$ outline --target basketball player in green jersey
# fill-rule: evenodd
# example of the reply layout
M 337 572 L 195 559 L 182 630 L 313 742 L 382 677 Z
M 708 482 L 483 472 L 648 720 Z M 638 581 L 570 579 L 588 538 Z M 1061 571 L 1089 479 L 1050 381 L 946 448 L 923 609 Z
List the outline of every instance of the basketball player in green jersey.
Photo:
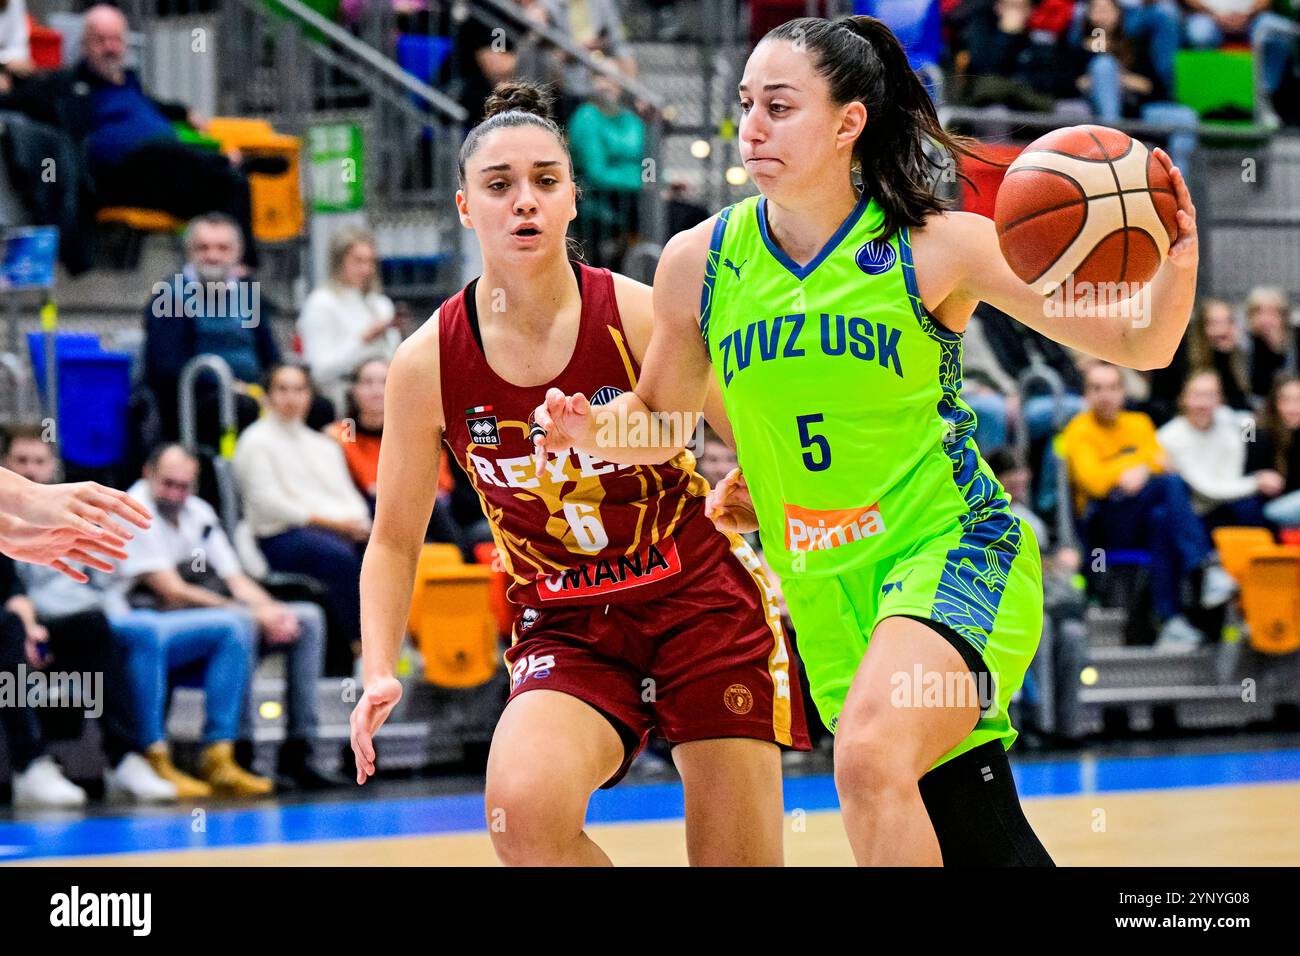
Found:
M 741 85 L 741 157 L 760 192 L 668 242 L 654 279 L 655 329 L 637 389 L 594 411 L 584 397 L 551 392 L 535 413 L 538 459 L 571 446 L 629 464 L 662 461 L 677 448 L 611 447 L 620 437 L 654 432 L 618 426 L 648 414 L 701 409 L 712 365 L 732 424 L 740 468 L 715 492 L 714 519 L 736 531 L 758 526 L 771 567 L 781 576 L 815 702 L 835 738 L 835 777 L 849 840 L 859 864 L 1041 864 L 1052 861 L 1023 816 L 1005 754 L 1016 735 L 1006 710 L 1036 650 L 1042 624 L 1042 588 L 1038 544 L 975 449 L 973 413 L 961 398 L 961 333 L 978 301 L 986 301 L 1054 340 L 1111 362 L 1145 370 L 1167 365 L 1184 332 L 1193 303 L 1198 257 L 1194 210 L 1182 176 L 1159 149 L 1178 196 L 1178 235 L 1148 291 L 1123 302 L 1074 301 L 1064 318 L 1006 265 L 991 220 L 945 209 L 932 190 L 927 140 L 953 153 L 967 153 L 972 143 L 946 133 L 894 35 L 873 17 L 792 20 L 769 33 L 750 55 Z

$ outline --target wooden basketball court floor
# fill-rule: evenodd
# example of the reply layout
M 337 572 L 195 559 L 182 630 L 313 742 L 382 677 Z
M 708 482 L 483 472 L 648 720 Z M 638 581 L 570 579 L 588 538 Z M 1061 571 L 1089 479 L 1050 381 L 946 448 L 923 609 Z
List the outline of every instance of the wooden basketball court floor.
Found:
M 16 864 L 228 866 L 434 865 L 475 866 L 496 864 L 484 824 L 482 792 L 427 796 L 432 783 L 416 782 L 400 786 L 350 791 L 316 802 L 219 803 L 96 815 L 40 815 L 0 820 L 0 859 Z M 1059 865 L 1300 866 L 1300 753 L 1300 749 L 1130 757 L 1090 757 L 1017 763 L 1015 773 L 1028 816 Z M 622 785 L 595 795 L 589 810 L 590 833 L 618 865 L 685 865 L 681 786 L 674 782 Z M 830 775 L 786 776 L 786 863 L 799 866 L 852 865 Z

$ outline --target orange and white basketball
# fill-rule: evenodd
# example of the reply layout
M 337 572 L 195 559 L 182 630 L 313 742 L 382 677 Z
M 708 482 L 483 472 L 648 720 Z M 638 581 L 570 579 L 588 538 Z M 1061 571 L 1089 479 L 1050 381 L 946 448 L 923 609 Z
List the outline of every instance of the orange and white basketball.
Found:
M 1030 143 L 1009 167 L 996 197 L 995 218 L 1002 253 L 1018 277 L 1045 294 L 1051 294 L 1072 275 L 1074 284 L 1128 283 L 1138 287 L 1153 278 L 1177 233 L 1176 216 L 1177 202 L 1169 175 L 1158 159 L 1140 142 L 1119 131 L 1094 124 L 1058 129 Z

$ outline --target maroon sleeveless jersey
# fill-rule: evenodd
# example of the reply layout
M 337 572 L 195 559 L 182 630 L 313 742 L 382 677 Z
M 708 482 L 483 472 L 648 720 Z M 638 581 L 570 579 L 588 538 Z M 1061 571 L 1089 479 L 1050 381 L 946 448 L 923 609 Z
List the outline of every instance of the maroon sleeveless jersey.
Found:
M 704 514 L 705 480 L 695 472 L 693 455 L 685 450 L 663 466 L 618 465 L 578 452 L 550 460 L 540 480 L 535 474 L 529 419 L 550 387 L 588 396 L 597 406 L 634 387 L 640 370 L 621 325 L 611 272 L 573 263 L 582 299 L 579 334 L 569 364 L 553 381 L 526 389 L 506 382 L 491 369 L 482 350 L 474 296 L 477 279 L 445 302 L 440 309 L 440 363 L 446 446 L 476 488 L 506 569 L 513 579 L 509 594 L 513 603 L 536 607 L 556 602 L 578 605 L 637 602 L 656 597 L 698 579 L 730 551 L 730 542 Z

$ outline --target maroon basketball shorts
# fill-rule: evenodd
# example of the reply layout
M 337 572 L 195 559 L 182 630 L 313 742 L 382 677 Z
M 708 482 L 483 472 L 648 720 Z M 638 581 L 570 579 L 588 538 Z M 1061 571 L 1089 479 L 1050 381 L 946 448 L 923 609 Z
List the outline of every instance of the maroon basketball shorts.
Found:
M 718 555 L 677 589 L 647 602 L 523 608 L 515 619 L 512 647 L 504 655 L 511 672 L 511 697 L 541 689 L 564 692 L 592 706 L 610 721 L 624 741 L 626 759 L 604 787 L 611 787 L 622 777 L 655 728 L 672 744 L 715 738 L 753 738 L 800 750 L 810 749 L 797 671 L 780 618 L 777 594 L 753 549 L 740 537 L 718 535 Z

